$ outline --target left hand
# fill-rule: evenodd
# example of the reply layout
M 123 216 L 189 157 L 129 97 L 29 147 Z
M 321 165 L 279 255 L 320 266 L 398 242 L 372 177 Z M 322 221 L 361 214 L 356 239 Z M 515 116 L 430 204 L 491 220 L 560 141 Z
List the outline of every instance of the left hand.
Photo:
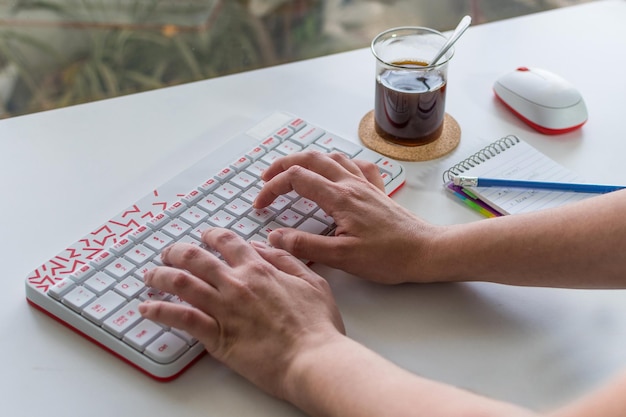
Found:
M 283 398 L 284 384 L 292 362 L 302 353 L 344 333 L 344 326 L 327 282 L 287 252 L 261 244 L 249 244 L 231 231 L 216 228 L 205 230 L 202 238 L 207 246 L 221 253 L 224 262 L 200 246 L 179 243 L 165 249 L 161 255 L 165 266 L 155 268 L 145 275 L 145 285 L 178 295 L 190 305 L 156 301 L 146 302 L 139 307 L 144 317 L 188 332 L 200 340 L 211 355 L 271 394 Z

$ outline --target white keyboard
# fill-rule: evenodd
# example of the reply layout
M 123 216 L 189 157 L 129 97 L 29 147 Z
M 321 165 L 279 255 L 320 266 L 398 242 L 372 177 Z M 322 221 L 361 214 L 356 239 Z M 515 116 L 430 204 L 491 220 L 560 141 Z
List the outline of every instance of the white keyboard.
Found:
M 30 273 L 26 279 L 26 299 L 33 305 L 154 378 L 164 380 L 175 378 L 204 353 L 203 346 L 188 333 L 172 328 L 167 328 L 141 317 L 136 307 L 142 300 L 155 299 L 184 303 L 180 298 L 143 286 L 143 274 L 160 263 L 160 250 L 175 242 L 187 242 L 200 245 L 200 234 L 205 228 L 217 226 L 231 229 L 247 240 L 265 240 L 271 230 L 281 227 L 292 227 L 319 234 L 333 233 L 334 221 L 313 202 L 300 197 L 294 192 L 277 198 L 269 208 L 258 210 L 252 208 L 252 204 L 262 185 L 260 175 L 276 158 L 294 152 L 313 149 L 324 152 L 340 151 L 352 157 L 372 161 L 379 166 L 388 195 L 405 183 L 405 171 L 399 163 L 289 114 L 280 112 L 265 118 L 244 134 L 234 137 L 224 145 L 144 197 Z

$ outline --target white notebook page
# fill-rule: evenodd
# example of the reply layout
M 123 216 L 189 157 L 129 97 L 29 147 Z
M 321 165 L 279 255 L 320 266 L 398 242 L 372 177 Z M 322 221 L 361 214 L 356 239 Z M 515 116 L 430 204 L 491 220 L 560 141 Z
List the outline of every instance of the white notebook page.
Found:
M 495 155 L 475 166 L 464 171 L 462 175 L 491 178 L 561 182 L 583 182 L 576 175 L 524 141 L 520 140 Z M 516 214 L 530 212 L 555 207 L 588 198 L 593 194 L 514 188 L 486 187 L 466 187 L 482 200 L 503 214 Z

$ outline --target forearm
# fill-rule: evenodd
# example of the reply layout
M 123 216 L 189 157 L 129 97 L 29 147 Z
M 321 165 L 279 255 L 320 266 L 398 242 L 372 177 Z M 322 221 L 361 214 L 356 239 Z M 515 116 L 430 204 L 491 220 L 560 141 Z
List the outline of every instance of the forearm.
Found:
M 626 192 L 616 192 L 557 209 L 525 215 L 508 216 L 444 228 L 429 250 L 425 273 L 429 274 L 439 281 L 478 280 L 520 285 L 595 288 L 626 288 Z
M 470 417 L 474 416 L 487 417 L 529 417 L 535 414 L 512 405 L 485 398 L 457 388 L 425 379 L 409 373 L 355 342 L 343 336 L 338 335 L 333 340 L 303 354 L 295 360 L 289 372 L 285 394 L 285 398 L 312 416 L 337 416 L 346 417 L 387 416 Z
M 626 372 L 621 372 L 621 374 L 614 380 L 591 393 L 568 405 L 548 415 L 551 417 L 588 417 L 592 416 L 613 417 L 623 417 L 626 409 L 626 401 L 624 397 L 624 392 L 626 392 Z

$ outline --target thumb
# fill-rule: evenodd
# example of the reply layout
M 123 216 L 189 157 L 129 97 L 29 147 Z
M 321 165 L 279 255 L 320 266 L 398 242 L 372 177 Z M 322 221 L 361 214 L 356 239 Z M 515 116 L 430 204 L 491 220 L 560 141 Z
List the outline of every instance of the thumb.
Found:
M 269 242 L 273 247 L 285 250 L 297 258 L 306 259 L 310 261 L 332 265 L 335 258 L 337 241 L 338 237 L 318 235 L 293 229 L 284 228 L 286 229 L 278 229 L 271 232 L 268 237 Z

